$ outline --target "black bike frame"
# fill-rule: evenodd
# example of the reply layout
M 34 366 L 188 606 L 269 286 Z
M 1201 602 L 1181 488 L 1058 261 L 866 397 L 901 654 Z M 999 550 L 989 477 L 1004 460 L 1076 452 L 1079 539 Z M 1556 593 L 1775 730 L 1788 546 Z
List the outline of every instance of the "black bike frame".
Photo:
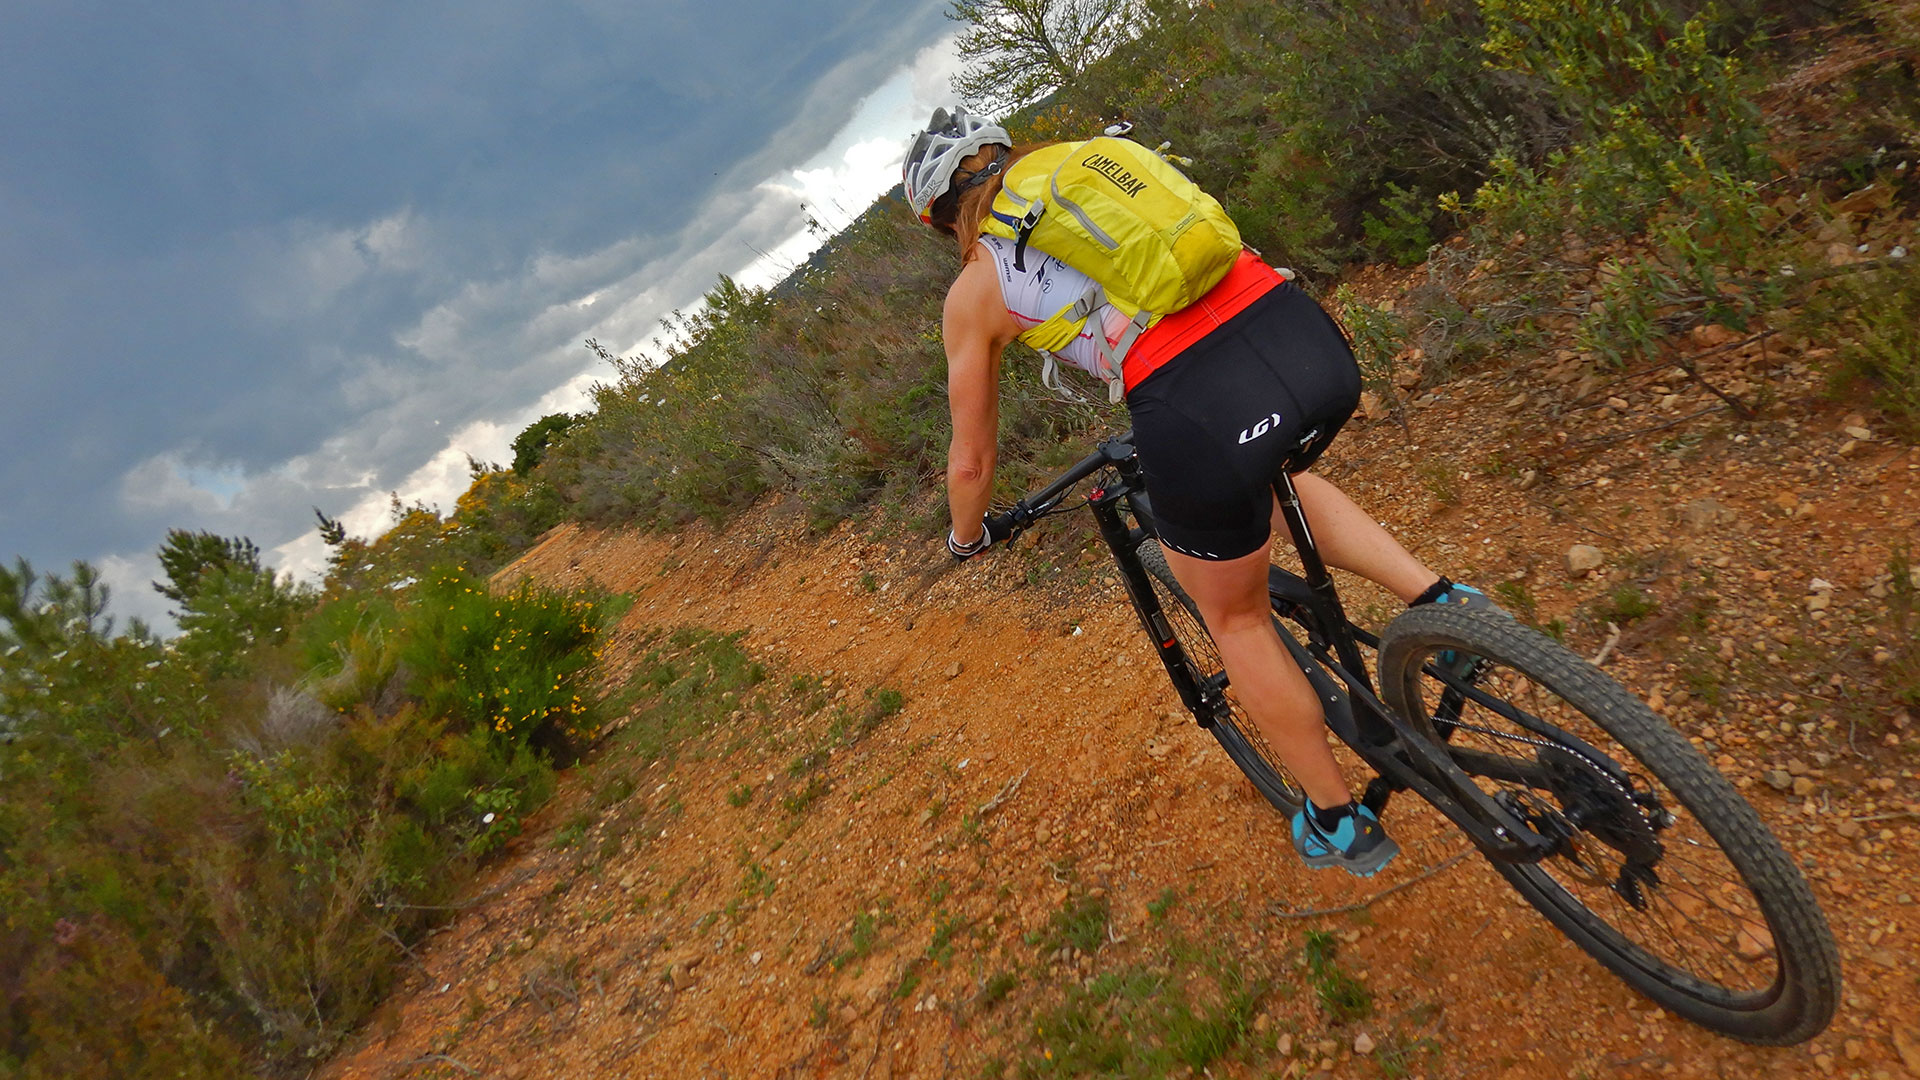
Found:
M 1556 843 L 1539 834 L 1479 789 L 1461 763 L 1490 778 L 1536 782 L 1529 766 L 1512 758 L 1444 747 L 1384 706 L 1370 680 L 1360 646 L 1378 647 L 1378 639 L 1347 619 L 1331 575 L 1320 556 L 1292 479 L 1283 474 L 1274 486 L 1283 517 L 1302 562 L 1305 578 L 1275 567 L 1270 570 L 1269 589 L 1273 604 L 1307 629 L 1307 643 L 1299 642 L 1283 620 L 1275 619 L 1282 641 L 1315 688 L 1332 731 L 1375 770 L 1362 801 L 1378 814 L 1395 791 L 1412 790 L 1459 826 L 1488 857 L 1508 862 L 1534 862 L 1554 853 Z M 1111 468 L 1115 479 L 1086 493 L 1101 537 L 1116 560 L 1129 595 L 1184 705 L 1203 728 L 1227 714 L 1224 673 L 1204 681 L 1196 680 L 1136 551 L 1141 543 L 1155 536 L 1151 509 L 1129 433 L 1102 441 L 1096 452 L 1017 505 L 1012 516 L 1019 528 L 1054 510 L 1081 480 Z M 1481 699 L 1486 696 L 1443 674 L 1448 690 L 1442 695 L 1439 722 L 1465 698 Z

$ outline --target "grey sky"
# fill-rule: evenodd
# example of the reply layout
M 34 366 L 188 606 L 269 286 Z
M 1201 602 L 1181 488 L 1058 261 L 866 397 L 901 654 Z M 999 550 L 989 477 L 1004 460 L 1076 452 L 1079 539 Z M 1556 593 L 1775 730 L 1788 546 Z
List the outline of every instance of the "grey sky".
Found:
M 945 57 L 920 54 L 952 31 L 943 0 L 739 0 L 531 3 L 245 5 L 194 0 L 158 7 L 18 0 L 0 8 L 0 559 L 23 554 L 45 569 L 82 557 L 107 567 L 127 610 L 153 614 L 160 598 L 138 597 L 168 526 L 247 534 L 289 565 L 312 565 L 311 506 L 348 516 L 357 532 L 377 528 L 386 491 L 448 500 L 463 485 L 465 454 L 503 445 L 538 410 L 575 405 L 591 368 L 585 336 L 625 349 L 644 342 L 660 315 L 796 236 L 806 191 L 822 199 L 850 167 L 831 161 L 810 180 L 792 172 L 839 141 L 868 171 L 907 133 L 899 118 L 944 94 Z M 894 124 L 882 143 L 860 140 L 862 124 Z

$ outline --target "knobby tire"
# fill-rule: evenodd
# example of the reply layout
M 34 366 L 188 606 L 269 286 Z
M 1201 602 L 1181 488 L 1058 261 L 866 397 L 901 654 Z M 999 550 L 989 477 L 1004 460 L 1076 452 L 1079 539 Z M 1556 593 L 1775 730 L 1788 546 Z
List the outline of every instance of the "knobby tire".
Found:
M 1482 770 L 1479 782 L 1488 793 L 1528 808 L 1535 829 L 1562 836 L 1562 850 L 1537 864 L 1494 863 L 1495 868 L 1563 933 L 1634 988 L 1688 1020 L 1746 1042 L 1780 1045 L 1802 1042 L 1824 1029 L 1833 1015 L 1841 983 L 1832 933 L 1803 876 L 1752 808 L 1694 746 L 1617 682 L 1555 641 L 1497 612 L 1424 605 L 1400 614 L 1382 634 L 1378 663 L 1385 704 L 1455 753 L 1504 756 L 1530 777 L 1551 773 L 1552 783 L 1486 779 L 1502 769 Z M 1508 717 L 1468 699 L 1451 715 L 1442 710 L 1448 688 L 1430 666 L 1450 659 L 1455 672 L 1472 657 L 1483 658 L 1471 684 L 1518 711 Z M 1621 768 L 1625 783 L 1588 763 L 1596 749 Z M 1568 733 L 1586 742 L 1586 750 L 1554 733 Z M 1664 811 L 1675 820 L 1655 824 Z

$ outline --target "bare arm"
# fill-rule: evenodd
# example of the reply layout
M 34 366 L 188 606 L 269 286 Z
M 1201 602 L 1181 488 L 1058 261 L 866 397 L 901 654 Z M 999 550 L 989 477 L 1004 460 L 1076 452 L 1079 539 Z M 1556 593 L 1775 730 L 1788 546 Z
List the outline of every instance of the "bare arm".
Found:
M 943 336 L 948 365 L 948 386 L 952 428 L 947 471 L 948 495 L 955 540 L 966 545 L 982 536 L 982 518 L 988 506 L 997 454 L 998 378 L 1003 348 L 1017 335 L 1018 326 L 1004 306 L 991 260 L 980 258 L 967 263 L 947 295 L 943 318 Z

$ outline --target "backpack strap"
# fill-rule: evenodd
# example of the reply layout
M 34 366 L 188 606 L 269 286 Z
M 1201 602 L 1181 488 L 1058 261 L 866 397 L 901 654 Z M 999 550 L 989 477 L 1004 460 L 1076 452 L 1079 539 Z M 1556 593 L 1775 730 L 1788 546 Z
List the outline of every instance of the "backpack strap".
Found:
M 1096 331 L 1094 338 L 1096 347 L 1106 369 L 1104 376 L 1109 386 L 1109 404 L 1118 403 L 1124 395 L 1123 363 L 1125 356 L 1138 337 L 1153 323 L 1154 314 L 1142 309 L 1132 319 L 1117 342 L 1109 342 L 1104 333 Z
M 1092 316 L 1109 302 L 1107 295 L 1098 282 L 1090 282 L 1081 296 L 1045 321 L 1020 333 L 1020 340 L 1042 353 L 1042 384 L 1065 398 L 1078 402 L 1086 400 L 1061 381 L 1054 351 L 1066 347 L 1086 328 Z M 1103 368 L 1099 376 L 1108 383 L 1108 403 L 1118 403 L 1124 396 L 1123 364 L 1125 356 L 1135 341 L 1155 320 L 1153 312 L 1142 310 L 1135 314 L 1117 341 L 1108 341 L 1103 328 L 1094 327 L 1091 334 Z
M 1026 212 L 1017 225 L 1013 265 L 1016 271 L 1025 272 L 1024 255 L 1032 233 L 1039 223 L 1047 208 L 1044 199 L 1035 199 L 1028 206 Z

